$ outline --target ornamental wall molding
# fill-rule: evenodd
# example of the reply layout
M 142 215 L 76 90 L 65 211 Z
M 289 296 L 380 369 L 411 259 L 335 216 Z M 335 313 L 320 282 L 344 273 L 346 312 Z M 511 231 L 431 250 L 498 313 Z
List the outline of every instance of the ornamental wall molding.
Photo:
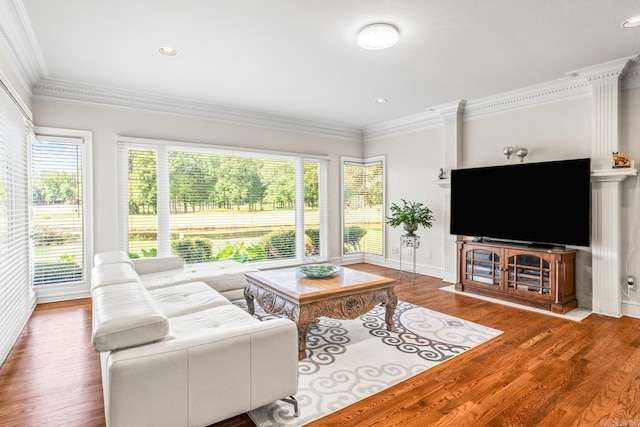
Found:
M 498 114 L 513 110 L 560 101 L 583 96 L 590 96 L 592 92 L 591 84 L 589 80 L 580 76 L 574 71 L 559 79 L 506 92 L 475 100 L 467 101 L 462 112 L 463 121 L 494 114 Z M 364 129 L 364 135 L 365 141 L 407 133 L 430 128 L 436 125 L 442 125 L 433 114 L 438 110 L 436 106 L 423 113 L 371 126 Z M 632 56 L 607 63 L 590 67 L 581 71 L 589 70 L 594 74 L 592 79 L 596 79 L 596 75 L 617 74 L 620 78 L 620 89 L 627 90 L 640 87 L 640 61 L 638 56 Z M 628 64 L 621 73 L 617 67 L 624 62 Z
M 36 38 L 23 5 L 21 1 L 0 1 L 0 50 L 11 66 L 16 72 L 16 76 L 23 88 L 29 93 L 33 84 L 40 78 L 48 74 L 47 68 Z
M 362 141 L 362 129 L 360 128 L 313 120 L 261 112 L 245 109 L 221 106 L 178 99 L 125 90 L 100 87 L 58 80 L 42 79 L 33 86 L 33 98 L 42 100 L 63 101 L 99 107 L 104 107 L 145 112 L 166 113 L 191 118 L 197 118 L 238 125 L 243 125 L 280 130 L 292 131 Z
M 464 120 L 474 119 L 480 117 L 528 107 L 540 104 L 545 104 L 582 96 L 588 96 L 591 92 L 591 87 L 585 80 L 572 77 L 566 77 L 552 81 L 537 85 L 530 86 L 516 90 L 468 102 L 463 113 Z
M 636 55 L 618 59 L 604 63 L 587 67 L 566 73 L 570 76 L 581 76 L 591 82 L 613 78 L 618 78 L 623 75 L 625 75 L 628 70 L 636 66 L 640 55 Z
M 541 104 L 551 103 L 570 98 L 581 96 L 587 96 L 591 94 L 591 86 L 586 80 L 570 76 L 549 82 L 466 102 L 462 112 L 463 121 Z M 437 119 L 441 116 L 435 108 L 430 108 L 427 112 L 371 126 L 364 129 L 364 137 L 365 141 L 407 133 L 426 129 L 443 124 L 442 120 Z
M 366 127 L 363 130 L 363 138 L 365 142 L 393 136 L 397 136 L 437 127 L 442 126 L 443 123 L 441 115 L 432 108 L 426 111 L 401 118 Z
M 617 169 L 599 169 L 591 171 L 591 182 L 595 183 L 602 182 L 623 182 L 626 178 L 638 175 L 638 170 L 634 168 L 619 168 Z
M 325 122 L 259 112 L 237 108 L 213 105 L 129 91 L 119 90 L 50 79 L 42 79 L 33 86 L 33 99 L 43 99 L 149 112 L 157 112 L 224 122 L 228 123 L 291 131 L 364 141 L 375 140 L 425 130 L 443 125 L 442 114 L 447 112 L 436 106 L 416 114 L 366 127 L 364 129 Z M 573 73 L 568 76 L 549 82 L 466 102 L 461 113 L 463 121 L 522 108 L 550 103 L 582 96 L 588 96 L 592 93 L 590 80 Z M 631 58 L 621 77 L 620 88 L 626 90 L 640 87 L 640 61 Z M 451 102 L 442 106 L 452 106 Z M 600 72 L 600 76 L 608 74 Z

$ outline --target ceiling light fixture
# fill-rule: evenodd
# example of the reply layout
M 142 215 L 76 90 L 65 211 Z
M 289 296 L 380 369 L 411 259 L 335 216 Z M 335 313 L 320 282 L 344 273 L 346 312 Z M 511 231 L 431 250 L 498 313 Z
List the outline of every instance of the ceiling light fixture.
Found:
M 640 15 L 631 18 L 623 22 L 621 25 L 624 28 L 628 28 L 640 26 Z
M 164 46 L 164 47 L 159 48 L 159 52 L 164 55 L 169 56 L 173 56 L 177 55 L 178 51 L 168 46 Z
M 375 105 L 376 104 L 384 104 L 388 102 L 388 99 L 384 98 L 378 98 L 374 100 Z
M 389 48 L 395 45 L 399 40 L 399 33 L 396 27 L 389 24 L 381 23 L 377 23 L 368 25 L 361 29 L 357 37 L 357 44 L 364 49 L 377 50 Z

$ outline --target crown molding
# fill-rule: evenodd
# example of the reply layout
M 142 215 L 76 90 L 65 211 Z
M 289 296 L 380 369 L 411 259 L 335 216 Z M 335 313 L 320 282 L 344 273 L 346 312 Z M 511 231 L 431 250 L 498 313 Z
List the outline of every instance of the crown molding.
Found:
M 9 81 L 9 79 L 0 70 L 0 87 L 6 92 L 9 97 L 14 103 L 23 115 L 28 121 L 32 121 L 33 117 L 32 113 L 28 107 L 23 101 L 18 94 Z
M 290 131 L 362 141 L 362 129 L 338 124 L 261 112 L 231 107 L 220 106 L 167 97 L 163 97 L 139 92 L 116 89 L 49 79 L 41 79 L 33 87 L 33 99 L 61 101 L 77 104 L 154 113 L 162 113 L 191 118 L 197 118 L 219 122 L 280 130 Z
M 441 126 L 443 123 L 441 115 L 436 110 L 430 110 L 397 119 L 366 127 L 363 130 L 363 137 L 365 141 L 370 141 L 380 139 L 391 136 L 396 136 L 436 127 Z
M 28 93 L 31 93 L 31 87 L 37 80 L 48 74 L 47 68 L 36 38 L 21 0 L 0 1 L 0 51 L 15 71 L 20 83 Z
M 440 105 L 435 107 L 429 108 L 429 110 L 434 111 L 441 115 L 443 117 L 455 115 L 459 114 L 464 112 L 467 101 L 463 99 L 457 100 L 452 102 Z
M 620 87 L 626 90 L 640 87 L 640 54 L 571 72 L 565 77 L 555 80 L 463 103 L 449 103 L 427 109 L 432 113 L 426 112 L 370 126 L 364 129 L 364 137 L 365 141 L 403 134 L 442 125 L 443 121 L 438 119 L 438 115 L 452 113 L 452 109 L 461 107 L 463 120 L 472 119 L 487 115 L 501 113 L 534 105 L 549 103 L 569 98 L 592 95 L 590 80 L 599 76 L 616 73 L 621 76 Z
M 605 78 L 614 77 L 618 77 L 623 74 L 625 69 L 629 67 L 631 63 L 637 61 L 640 55 L 636 55 L 613 60 L 608 62 L 587 67 L 566 73 L 570 76 L 578 76 L 583 77 L 590 81 L 594 81 Z
M 640 87 L 640 56 L 630 61 L 629 65 L 624 69 L 622 78 L 620 84 L 621 89 L 625 90 L 632 89 Z
M 430 108 L 425 112 L 370 126 L 364 129 L 364 137 L 366 141 L 413 132 L 439 126 L 444 124 L 440 115 L 459 111 L 451 109 L 462 108 L 463 121 L 487 115 L 501 113 L 511 110 L 527 107 L 534 105 L 553 102 L 567 98 L 579 96 L 586 96 L 591 94 L 591 88 L 589 83 L 582 78 L 566 77 L 560 79 L 471 101 L 449 103 Z
M 573 77 L 567 77 L 559 79 L 488 97 L 467 102 L 464 112 L 464 119 L 471 119 L 486 115 L 500 113 L 508 111 L 561 100 L 578 96 L 585 96 L 591 94 L 591 88 L 587 81 Z

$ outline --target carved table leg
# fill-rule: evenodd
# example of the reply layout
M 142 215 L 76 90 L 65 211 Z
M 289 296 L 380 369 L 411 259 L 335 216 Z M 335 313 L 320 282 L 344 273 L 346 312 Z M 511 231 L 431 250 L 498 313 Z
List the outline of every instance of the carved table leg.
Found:
M 387 326 L 387 330 L 392 332 L 396 332 L 396 328 L 393 319 L 394 314 L 397 303 L 397 297 L 394 292 L 393 288 L 389 288 L 387 292 L 388 298 L 385 304 L 386 314 L 385 318 Z
M 309 323 L 297 323 L 298 333 L 298 359 L 301 360 L 305 359 L 307 357 L 306 350 L 306 335 Z
M 313 307 L 306 305 L 304 306 L 299 306 L 289 314 L 289 318 L 296 323 L 298 330 L 298 334 L 299 352 L 298 356 L 299 360 L 305 359 L 307 357 L 306 350 L 306 337 L 309 324 L 317 323 L 320 320 L 316 317 L 317 311 Z
M 249 314 L 253 315 L 255 314 L 254 297 L 249 291 L 250 285 L 245 286 L 244 294 L 247 305 L 247 309 L 249 313 Z

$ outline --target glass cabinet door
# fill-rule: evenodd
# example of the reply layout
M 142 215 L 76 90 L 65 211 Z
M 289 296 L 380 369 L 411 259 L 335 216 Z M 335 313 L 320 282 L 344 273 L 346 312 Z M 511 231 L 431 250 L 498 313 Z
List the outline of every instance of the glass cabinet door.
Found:
M 542 257 L 530 254 L 509 254 L 507 261 L 507 266 L 508 276 L 507 281 L 509 290 L 514 290 L 523 292 L 536 293 L 545 296 L 551 296 L 551 285 L 550 262 Z
M 490 285 L 499 286 L 500 284 L 500 255 L 491 251 L 483 249 L 472 249 L 466 252 L 466 256 L 465 279 L 471 281 Z

